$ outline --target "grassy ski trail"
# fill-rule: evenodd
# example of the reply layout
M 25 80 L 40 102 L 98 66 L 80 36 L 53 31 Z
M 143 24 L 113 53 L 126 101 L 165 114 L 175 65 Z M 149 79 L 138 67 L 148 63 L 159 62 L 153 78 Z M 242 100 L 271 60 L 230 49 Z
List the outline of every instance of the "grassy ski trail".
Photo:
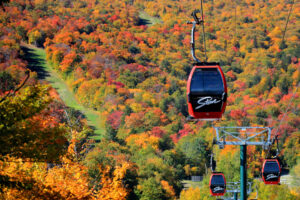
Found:
M 87 120 L 87 124 L 94 129 L 95 135 L 89 138 L 94 139 L 97 141 L 101 139 L 104 132 L 105 131 L 103 126 L 102 120 L 99 113 L 91 109 L 87 108 L 82 105 L 76 100 L 75 96 L 64 80 L 46 60 L 46 54 L 45 50 L 31 45 L 23 44 L 22 48 L 24 52 L 24 59 L 28 61 L 28 67 L 33 71 L 37 71 L 38 77 L 42 82 L 44 80 L 50 83 L 52 87 L 56 89 L 60 96 L 60 97 L 65 103 L 69 107 L 71 107 L 83 113 Z

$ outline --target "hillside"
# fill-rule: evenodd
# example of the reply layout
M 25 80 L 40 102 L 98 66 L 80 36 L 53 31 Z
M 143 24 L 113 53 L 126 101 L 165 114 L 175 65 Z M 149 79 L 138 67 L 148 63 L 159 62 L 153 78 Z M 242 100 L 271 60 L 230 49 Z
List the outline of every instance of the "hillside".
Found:
M 0 177 L 3 182 L 2 198 L 18 199 L 21 195 L 25 198 L 94 199 L 215 199 L 209 194 L 210 154 L 214 152 L 218 171 L 222 171 L 229 182 L 239 181 L 239 146 L 230 146 L 220 149 L 212 143 L 216 133 L 212 126 L 249 126 L 272 127 L 272 136 L 279 134 L 279 158 L 283 167 L 292 171 L 295 177 L 300 177 L 298 171 L 300 164 L 299 98 L 300 68 L 300 43 L 299 4 L 287 0 L 263 1 L 248 0 L 236 1 L 204 0 L 204 20 L 208 61 L 220 63 L 228 84 L 228 95 L 227 106 L 221 121 L 213 122 L 200 121 L 188 122 L 186 83 L 193 62 L 190 53 L 190 25 L 185 22 L 192 20 L 191 12 L 200 6 L 200 1 L 143 0 L 127 1 L 104 0 L 44 1 L 11 0 L 10 2 L 1 1 L 3 8 L 0 12 L 0 101 L 0 109 L 0 142 L 7 146 L 1 153 L 0 165 L 2 170 Z M 299 185 L 295 184 L 270 186 L 262 184 L 259 178 L 262 163 L 267 153 L 260 147 L 249 146 L 247 154 L 248 180 L 254 182 L 260 199 L 278 199 L 299 199 Z M 33 66 L 20 44 L 25 43 L 44 49 L 35 53 L 46 52 L 46 60 L 64 81 L 53 79 L 50 87 L 31 69 L 40 65 Z M 95 143 L 88 138 L 95 133 L 87 126 L 94 125 L 80 114 L 84 106 L 100 114 L 103 137 Z M 183 190 L 182 180 L 189 179 L 191 175 L 205 176 L 199 188 Z M 196 56 L 204 60 L 201 28 L 197 27 L 196 36 Z M 67 84 L 69 93 L 65 96 L 58 95 L 53 84 Z M 47 167 L 42 164 L 31 165 L 36 160 L 54 164 Z M 43 151 L 37 149 L 47 144 L 54 145 Z M 26 70 L 30 70 L 30 79 L 26 79 Z M 15 92 L 24 80 L 26 84 Z M 67 101 L 76 98 L 76 104 Z M 270 152 L 277 150 L 275 144 Z M 66 111 L 70 116 L 70 121 L 66 115 Z M 44 155 L 41 161 L 39 153 Z M 20 149 L 14 144 L 21 144 Z M 56 153 L 54 146 L 59 148 Z

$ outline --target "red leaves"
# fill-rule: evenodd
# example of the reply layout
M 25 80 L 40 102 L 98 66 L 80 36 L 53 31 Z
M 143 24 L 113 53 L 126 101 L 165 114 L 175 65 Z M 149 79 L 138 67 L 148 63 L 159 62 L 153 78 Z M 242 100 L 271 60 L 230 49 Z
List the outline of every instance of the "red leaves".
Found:
M 233 71 L 231 70 L 226 73 L 226 77 L 229 77 L 231 81 L 236 80 L 236 77 Z
M 234 52 L 238 52 L 239 50 L 240 49 L 234 46 L 232 48 Z
M 140 65 L 136 63 L 131 63 L 133 64 L 127 64 L 122 66 L 124 70 L 128 69 L 129 70 L 132 72 L 138 71 L 143 72 L 147 71 L 147 67 L 146 67 L 142 65 Z
M 114 21 L 118 19 L 119 17 L 116 15 L 112 15 L 109 19 L 110 21 Z
M 247 112 L 243 109 L 238 109 L 236 110 L 231 110 L 230 115 L 230 117 L 236 120 L 240 120 L 247 116 Z
M 161 138 L 163 138 L 161 137 L 167 133 L 159 127 L 157 126 L 155 127 L 153 127 L 151 131 L 151 135 Z
M 178 133 L 179 137 L 177 138 L 181 139 L 180 138 L 185 136 L 189 134 L 194 134 L 194 130 L 191 128 L 189 124 L 184 124 L 184 128 L 179 131 Z
M 181 138 L 190 134 L 195 134 L 195 132 L 190 125 L 191 124 L 184 124 L 184 128 L 179 131 L 179 132 L 174 134 L 170 136 L 174 143 L 177 143 Z
M 110 113 L 107 118 L 107 123 L 109 123 L 113 129 L 117 130 L 119 127 L 121 123 L 121 118 L 123 114 L 123 112 L 121 111 L 116 111 L 111 113 Z

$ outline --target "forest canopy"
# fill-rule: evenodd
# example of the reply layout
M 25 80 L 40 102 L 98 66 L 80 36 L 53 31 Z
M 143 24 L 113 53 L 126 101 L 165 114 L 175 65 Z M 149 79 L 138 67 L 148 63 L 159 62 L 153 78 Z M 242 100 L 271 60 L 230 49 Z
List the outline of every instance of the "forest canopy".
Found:
M 257 194 L 259 199 L 300 199 L 299 187 L 300 143 L 299 125 L 300 93 L 298 88 L 300 83 L 299 4 L 289 0 L 247 0 L 237 1 L 205 0 L 203 9 L 208 61 L 220 63 L 228 84 L 228 97 L 226 110 L 221 120 L 213 123 L 204 121 L 188 122 L 186 83 L 193 62 L 190 52 L 190 25 L 185 22 L 192 20 L 191 13 L 195 8 L 200 8 L 200 1 L 142 0 L 76 0 L 72 1 L 40 0 L 1 0 L 0 5 L 0 160 L 0 197 L 6 199 L 84 199 L 213 199 L 209 192 L 210 154 L 214 153 L 218 170 L 222 171 L 229 181 L 239 181 L 239 148 L 230 145 L 220 150 L 213 142 L 216 133 L 212 126 L 249 126 L 272 127 L 272 135 L 278 134 L 281 165 L 296 177 L 287 184 L 272 186 L 262 184 L 260 175 L 262 163 L 267 153 L 260 147 L 248 147 L 247 170 L 249 179 L 256 187 L 248 197 L 253 197 Z M 89 121 L 84 113 L 64 102 L 52 82 L 47 82 L 40 73 L 45 63 L 63 80 L 80 105 L 96 113 L 102 120 L 96 122 L 102 127 L 101 131 L 87 125 Z M 195 55 L 203 61 L 204 57 L 201 28 L 197 26 Z M 192 176 L 203 176 L 203 181 L 196 187 L 184 188 L 183 180 L 190 180 Z M 29 53 L 30 49 L 47 52 L 44 61 Z M 271 149 L 271 154 L 277 151 L 275 144 Z

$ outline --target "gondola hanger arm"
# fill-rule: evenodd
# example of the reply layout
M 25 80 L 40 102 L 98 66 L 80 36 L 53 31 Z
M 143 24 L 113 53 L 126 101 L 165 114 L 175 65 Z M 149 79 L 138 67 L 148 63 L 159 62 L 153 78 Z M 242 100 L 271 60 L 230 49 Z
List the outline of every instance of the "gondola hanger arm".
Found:
M 191 22 L 189 21 L 188 20 L 187 24 L 192 24 L 191 39 L 190 43 L 191 45 L 191 53 L 193 58 L 196 63 L 200 63 L 200 61 L 195 55 L 195 35 L 196 25 L 202 24 L 203 22 L 202 17 L 200 20 L 199 17 L 198 18 L 197 13 L 201 13 L 199 9 L 197 9 L 193 11 L 191 15 L 194 19 L 195 20 Z

